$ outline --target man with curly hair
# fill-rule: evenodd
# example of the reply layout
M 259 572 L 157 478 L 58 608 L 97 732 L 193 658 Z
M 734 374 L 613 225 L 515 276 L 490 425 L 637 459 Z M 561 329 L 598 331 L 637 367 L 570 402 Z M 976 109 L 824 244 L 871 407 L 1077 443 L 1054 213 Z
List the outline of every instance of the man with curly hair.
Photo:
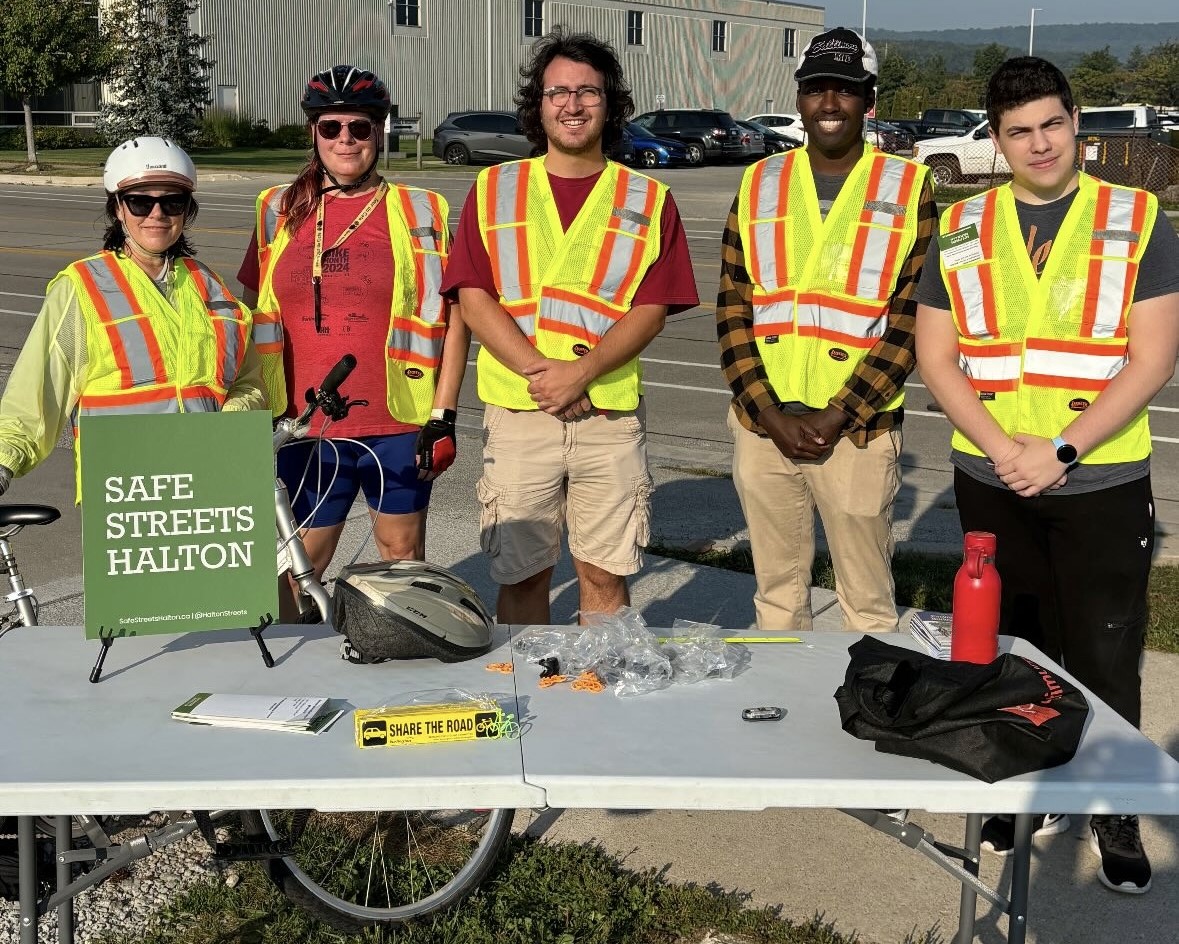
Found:
M 647 465 L 639 354 L 661 331 L 668 315 L 696 306 L 698 299 L 684 230 L 668 187 L 605 158 L 635 108 L 614 49 L 592 35 L 555 30 L 536 43 L 516 97 L 521 123 L 539 156 L 483 170 L 464 205 L 442 292 L 462 304 L 463 318 L 479 341 L 478 391 L 485 404 L 484 473 L 477 487 L 482 508 L 481 541 L 500 589 L 496 617 L 502 623 L 549 623 L 551 576 L 560 554 L 564 526 L 579 584 L 581 617 L 630 604 L 626 576 L 639 571 L 649 534 L 650 477 Z

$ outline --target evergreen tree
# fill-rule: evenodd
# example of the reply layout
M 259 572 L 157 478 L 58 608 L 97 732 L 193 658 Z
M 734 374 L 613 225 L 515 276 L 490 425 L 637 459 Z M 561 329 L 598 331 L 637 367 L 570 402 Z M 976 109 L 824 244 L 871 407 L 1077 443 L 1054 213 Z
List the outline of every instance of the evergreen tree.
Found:
M 36 96 L 79 81 L 100 78 L 109 64 L 108 50 L 98 30 L 96 3 L 78 0 L 47 4 L 39 0 L 6 0 L 6 11 L 0 19 L 0 87 L 21 101 L 24 118 L 28 166 L 30 170 L 38 170 L 32 119 L 32 102 Z
M 1159 106 L 1170 106 L 1179 104 L 1179 42 L 1166 42 L 1153 47 L 1143 58 L 1140 68 L 1130 76 L 1130 95 L 1132 100 Z
M 978 49 L 975 53 L 973 59 L 973 76 L 985 88 L 991 77 L 1001 64 L 1011 57 L 1011 51 L 1000 43 L 991 43 Z
M 1114 105 L 1122 101 L 1121 87 L 1123 78 L 1120 61 L 1110 53 L 1110 47 L 1106 46 L 1101 50 L 1084 54 L 1070 76 L 1070 83 L 1077 105 L 1100 106 Z
M 202 56 L 202 45 L 208 37 L 195 35 L 189 28 L 189 16 L 197 10 L 197 0 L 114 0 L 104 14 L 104 24 L 118 57 L 109 82 L 109 91 L 98 125 L 111 144 L 141 135 L 157 135 L 171 138 L 186 146 L 195 139 L 204 110 L 209 103 L 208 69 L 214 64 Z

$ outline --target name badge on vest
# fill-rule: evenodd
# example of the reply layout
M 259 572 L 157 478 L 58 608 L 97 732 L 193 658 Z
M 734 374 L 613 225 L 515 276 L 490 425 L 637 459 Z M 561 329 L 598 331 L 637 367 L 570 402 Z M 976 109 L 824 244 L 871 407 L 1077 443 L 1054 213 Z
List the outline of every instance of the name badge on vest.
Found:
M 939 234 L 937 238 L 939 248 L 944 264 L 948 270 L 983 261 L 983 254 L 977 225 L 972 223 L 966 226 L 946 234 Z

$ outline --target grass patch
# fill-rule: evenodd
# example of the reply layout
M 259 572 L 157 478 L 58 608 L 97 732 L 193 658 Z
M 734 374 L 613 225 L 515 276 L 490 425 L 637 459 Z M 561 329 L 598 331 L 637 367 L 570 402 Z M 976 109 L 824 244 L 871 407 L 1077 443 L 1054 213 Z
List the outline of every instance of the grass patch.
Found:
M 953 579 L 962 561 L 956 556 L 899 551 L 894 557 L 893 570 L 897 605 L 948 612 L 951 608 Z M 1149 614 L 1146 648 L 1167 653 L 1179 653 L 1179 566 L 1157 565 L 1152 568 L 1148 592 Z M 648 548 L 650 553 L 669 558 L 753 574 L 752 553 L 745 547 L 696 553 L 687 549 L 656 544 Z M 830 590 L 835 590 L 834 572 L 829 555 L 817 553 L 811 576 L 813 585 Z
M 146 944 L 331 944 L 350 940 L 407 944 L 659 944 L 693 944 L 716 932 L 736 944 L 855 944 L 857 936 L 841 934 L 819 916 L 801 924 L 782 918 L 776 908 L 749 908 L 747 894 L 691 884 L 671 884 L 659 870 L 631 871 L 595 844 L 549 843 L 514 836 L 488 878 L 474 895 L 456 909 L 394 930 L 371 930 L 351 938 L 327 928 L 296 909 L 269 883 L 261 866 L 242 864 L 240 884 L 231 889 L 216 881 L 195 886 L 151 921 L 142 939 Z M 123 944 L 132 939 L 125 933 L 104 938 L 104 944 Z M 939 940 L 932 931 L 919 937 L 908 935 L 906 943 Z

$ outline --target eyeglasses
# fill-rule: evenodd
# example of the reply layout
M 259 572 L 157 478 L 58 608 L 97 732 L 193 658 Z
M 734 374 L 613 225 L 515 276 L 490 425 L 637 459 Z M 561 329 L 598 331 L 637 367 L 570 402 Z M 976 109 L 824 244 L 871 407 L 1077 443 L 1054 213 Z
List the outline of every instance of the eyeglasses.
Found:
M 367 141 L 372 135 L 374 128 L 373 123 L 365 119 L 353 119 L 346 122 L 349 133 L 355 139 L 359 141 Z M 345 123 L 334 119 L 322 119 L 316 122 L 315 127 L 322 138 L 329 140 L 335 140 L 342 132 Z
M 551 103 L 555 107 L 562 107 L 567 104 L 571 96 L 575 96 L 578 102 L 587 107 L 594 107 L 602 102 L 603 90 L 594 86 L 583 86 L 573 90 L 559 86 L 545 89 L 542 93 Z
M 139 218 L 149 217 L 158 204 L 165 215 L 172 217 L 184 215 L 190 207 L 190 195 L 186 193 L 173 193 L 157 196 L 139 193 L 122 194 L 119 199 L 132 215 Z

